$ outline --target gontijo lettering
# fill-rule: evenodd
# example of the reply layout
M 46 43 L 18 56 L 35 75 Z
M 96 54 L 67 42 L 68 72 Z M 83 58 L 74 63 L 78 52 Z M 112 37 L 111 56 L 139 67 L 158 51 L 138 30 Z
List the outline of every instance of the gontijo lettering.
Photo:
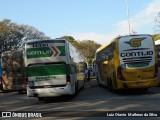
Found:
M 40 55 L 47 54 L 51 54 L 53 52 L 50 50 L 46 50 L 44 51 L 30 51 L 26 54 L 29 55 Z
M 130 57 L 143 56 L 149 56 L 154 54 L 154 52 L 152 51 L 139 51 L 137 52 L 129 52 L 121 53 L 120 56 L 123 57 Z
M 40 48 L 28 48 L 27 51 L 27 58 L 33 58 L 46 57 L 51 57 L 53 53 L 53 51 L 48 47 L 44 47 Z

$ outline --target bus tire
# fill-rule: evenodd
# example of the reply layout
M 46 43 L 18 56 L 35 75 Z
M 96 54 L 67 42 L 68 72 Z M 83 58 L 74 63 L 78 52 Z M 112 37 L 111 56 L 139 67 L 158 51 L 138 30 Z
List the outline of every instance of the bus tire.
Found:
M 100 84 L 99 81 L 98 75 L 96 78 L 97 83 Z
M 75 91 L 74 96 L 77 96 L 79 91 L 78 88 L 78 82 L 76 82 L 75 85 Z
M 71 99 L 74 99 L 78 94 L 79 90 L 78 92 L 78 86 L 76 81 L 75 86 L 75 92 L 71 95 L 69 95 L 70 100 Z
M 102 85 L 99 81 L 98 75 L 96 78 L 97 83 L 99 87 L 102 87 Z
M 110 78 L 108 81 L 108 90 L 111 92 L 113 92 L 113 87 L 112 80 Z
M 140 91 L 144 93 L 148 92 L 148 88 L 141 88 Z
M 23 90 L 18 90 L 18 94 L 22 94 L 23 92 Z
M 1 83 L 0 88 L 1 91 L 3 91 L 3 83 Z
M 85 84 L 85 80 L 84 78 L 84 82 L 82 86 L 82 89 L 84 89 Z
M 38 97 L 39 102 L 40 101 L 44 101 L 44 98 L 42 97 Z
M 107 76 L 107 85 L 106 86 L 108 90 L 109 88 L 109 80 Z

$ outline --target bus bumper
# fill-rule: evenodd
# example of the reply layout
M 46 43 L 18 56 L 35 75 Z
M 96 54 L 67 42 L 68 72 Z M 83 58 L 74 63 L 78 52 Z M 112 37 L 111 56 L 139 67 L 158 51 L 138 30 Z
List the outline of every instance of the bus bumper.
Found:
M 157 78 L 153 79 L 144 80 L 136 81 L 126 81 L 118 80 L 118 84 L 117 88 L 119 89 L 123 88 L 121 89 L 126 88 L 143 88 L 154 87 L 159 85 L 159 82 Z
M 69 84 L 64 87 L 59 87 L 51 88 L 47 88 L 33 89 L 29 89 L 31 88 L 27 87 L 27 96 L 30 97 L 51 97 L 65 95 L 71 95 L 75 92 L 72 90 L 71 89 L 71 84 Z

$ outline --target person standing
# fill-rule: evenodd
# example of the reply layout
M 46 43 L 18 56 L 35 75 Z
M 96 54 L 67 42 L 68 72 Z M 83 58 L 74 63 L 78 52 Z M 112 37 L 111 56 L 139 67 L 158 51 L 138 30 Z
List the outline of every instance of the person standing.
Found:
M 87 73 L 87 79 L 89 83 L 90 81 L 90 70 L 88 68 Z

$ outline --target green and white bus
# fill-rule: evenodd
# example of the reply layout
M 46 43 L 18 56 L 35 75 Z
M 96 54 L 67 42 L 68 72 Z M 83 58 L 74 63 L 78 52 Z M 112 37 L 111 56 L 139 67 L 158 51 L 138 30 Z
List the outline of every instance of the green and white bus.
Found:
M 67 40 L 54 39 L 52 40 L 31 40 L 25 43 L 25 50 L 24 55 L 25 65 L 27 73 L 28 84 L 27 87 L 27 96 L 30 97 L 37 97 L 40 101 L 45 99 L 43 98 L 45 98 L 64 95 L 75 95 L 78 93 L 79 89 L 84 87 L 85 82 L 84 81 L 85 77 L 84 70 L 85 72 L 84 61 L 84 57 L 75 47 L 70 44 Z

